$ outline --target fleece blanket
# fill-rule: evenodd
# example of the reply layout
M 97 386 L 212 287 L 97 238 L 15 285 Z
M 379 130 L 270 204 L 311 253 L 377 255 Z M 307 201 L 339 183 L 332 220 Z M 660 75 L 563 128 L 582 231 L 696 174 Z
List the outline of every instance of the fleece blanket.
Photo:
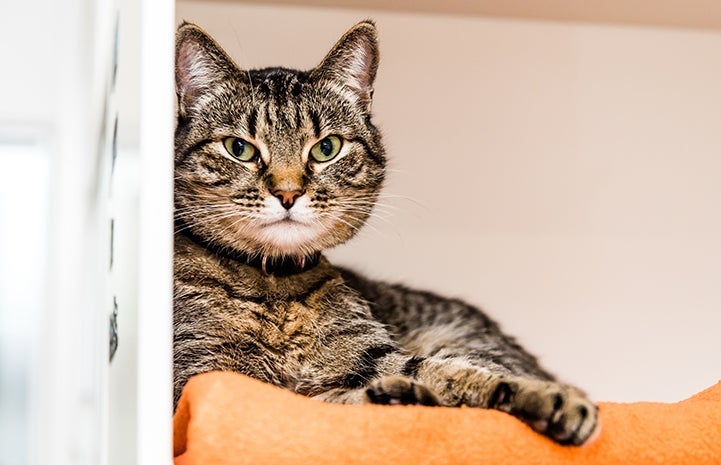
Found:
M 600 404 L 602 430 L 592 443 L 580 447 L 560 446 L 534 432 L 520 421 L 499 411 L 467 408 L 368 405 L 356 406 L 321 403 L 235 373 L 213 372 L 193 377 L 185 387 L 174 418 L 174 447 L 175 465 L 223 465 L 227 464 L 278 465 L 342 465 L 359 464 L 427 465 L 500 464 L 549 465 L 578 464 L 629 465 L 678 464 L 701 465 L 721 465 L 721 382 L 686 400 L 671 404 L 641 402 L 623 404 L 606 402 Z

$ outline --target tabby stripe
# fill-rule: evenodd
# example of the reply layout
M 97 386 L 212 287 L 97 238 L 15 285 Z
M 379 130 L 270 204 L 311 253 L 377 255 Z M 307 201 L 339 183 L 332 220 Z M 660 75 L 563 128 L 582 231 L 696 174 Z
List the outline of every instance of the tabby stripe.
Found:
M 217 159 L 213 158 L 202 158 L 199 164 L 205 170 L 214 177 L 213 175 L 217 176 L 218 170 L 217 163 Z M 227 178 L 208 180 L 207 177 L 209 176 L 204 176 L 205 179 L 198 179 L 197 182 L 202 185 L 207 186 L 221 186 L 229 184 L 233 182 L 233 178 Z
M 244 340 L 242 341 L 225 341 L 219 344 L 214 344 L 212 350 L 217 353 L 243 354 L 243 356 L 247 356 L 253 354 L 263 355 L 266 351 L 263 346 L 251 341 Z M 207 353 L 209 347 L 204 347 L 203 350 Z
M 443 355 L 438 355 L 442 352 L 447 352 L 448 348 L 444 346 L 440 346 L 427 353 L 428 358 L 429 357 L 438 357 L 444 359 L 455 357 L 455 354 L 449 354 L 447 353 Z
M 422 357 L 413 356 L 407 361 L 402 369 L 402 374 L 406 376 L 412 377 L 416 377 L 419 369 L 420 364 L 426 360 Z
M 309 113 L 310 113 L 310 117 L 313 125 L 314 130 L 314 134 L 316 138 L 320 138 L 319 137 L 321 133 L 320 120 L 318 114 L 314 111 L 311 110 Z
M 263 309 L 259 309 L 253 308 L 248 309 L 249 313 L 250 313 L 257 319 L 263 322 L 268 323 L 272 323 L 271 319 L 270 319 L 268 314 L 266 312 L 263 306 Z
M 350 142 L 354 142 L 360 144 L 365 150 L 368 155 L 376 162 L 381 165 L 385 164 L 383 158 L 373 151 L 367 141 L 359 137 L 350 139 Z
M 203 300 L 208 298 L 208 293 L 204 290 L 191 290 L 193 291 L 181 290 L 182 300 L 198 299 Z
M 211 187 L 219 187 L 230 184 L 234 181 L 231 179 L 218 179 L 218 180 L 206 182 L 202 181 L 198 181 L 198 183 L 204 186 Z
M 343 338 L 348 337 L 355 337 L 361 334 L 369 334 L 375 331 L 375 329 L 373 325 L 369 323 L 364 324 L 357 324 L 348 326 L 333 332 L 332 336 L 334 340 Z
M 270 105 L 266 105 L 265 108 L 265 120 L 266 124 L 269 128 L 274 126 L 274 122 L 271 116 L 270 111 Z
M 258 115 L 257 112 L 257 108 L 252 108 L 248 118 L 247 127 L 248 125 L 248 133 L 251 138 L 255 138 L 256 134 L 257 126 L 256 128 Z
M 325 285 L 330 282 L 326 280 L 320 280 L 309 288 L 305 290 L 302 294 L 297 297 L 297 300 L 305 302 L 317 292 L 322 289 Z
M 369 380 L 375 377 L 378 373 L 377 367 L 378 360 L 397 350 L 393 345 L 386 344 L 376 346 L 372 346 L 364 350 L 360 357 L 356 362 L 353 372 L 346 374 L 341 382 L 344 387 L 352 389 L 358 388 L 367 384 Z
M 203 334 L 191 333 L 179 333 L 177 330 L 174 335 L 174 342 L 179 343 L 177 342 L 200 341 L 204 341 L 216 339 Z
M 189 155 L 198 150 L 199 150 L 205 146 L 215 142 L 215 140 L 210 140 L 206 139 L 198 142 L 187 149 L 181 153 L 179 158 L 176 164 L 182 164 L 186 160 Z
M 356 163 L 346 168 L 344 173 L 347 177 L 354 178 L 356 177 L 363 168 L 363 164 L 359 162 Z
M 257 89 L 262 93 L 265 98 L 267 98 L 270 94 L 270 88 L 267 82 L 268 81 L 262 81 L 260 85 L 259 85 Z
M 302 114 L 301 110 L 299 106 L 295 106 L 295 127 L 296 129 L 301 127 L 302 123 Z
M 286 86 L 281 80 L 277 78 L 272 81 L 273 83 L 271 97 L 272 101 L 273 100 L 279 105 L 287 98 L 284 93 Z
M 229 298 L 246 300 L 254 303 L 261 304 L 267 304 L 267 299 L 263 297 L 257 296 L 244 295 L 240 295 L 236 293 L 234 288 L 229 284 L 225 282 L 221 281 L 210 276 L 206 276 L 196 284 L 198 285 L 219 287 L 225 291 Z

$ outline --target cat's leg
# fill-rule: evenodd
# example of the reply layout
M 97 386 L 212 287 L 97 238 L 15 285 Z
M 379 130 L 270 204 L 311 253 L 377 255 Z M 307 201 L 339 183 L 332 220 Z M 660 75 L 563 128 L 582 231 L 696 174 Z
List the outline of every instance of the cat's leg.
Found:
M 243 339 L 229 340 L 199 331 L 185 331 L 177 324 L 174 339 L 174 366 L 173 370 L 174 386 L 174 411 L 177 406 L 183 388 L 189 379 L 196 375 L 212 371 L 231 371 L 243 374 L 271 384 L 279 385 L 283 384 L 276 368 L 278 364 L 269 352 L 263 350 L 258 344 L 247 338 Z M 220 322 L 217 327 L 221 326 Z
M 360 388 L 335 388 L 314 396 L 314 399 L 333 403 L 362 404 L 369 403 L 387 405 L 417 405 L 436 406 L 441 405 L 441 400 L 431 389 L 414 379 L 399 375 L 389 375 L 371 381 L 368 385 Z
M 503 372 L 551 381 L 554 377 L 541 367 L 534 356 L 525 351 L 513 338 L 503 333 L 497 324 L 479 309 L 457 299 L 450 299 L 427 292 L 410 289 L 403 286 L 368 280 L 344 269 L 343 276 L 349 285 L 359 291 L 364 299 L 369 302 L 373 316 L 387 327 L 401 347 L 419 360 L 431 357 L 439 359 L 463 359 L 474 365 L 493 371 Z
M 540 366 L 534 356 L 525 351 L 514 339 L 504 334 L 495 322 L 478 309 L 457 299 L 448 299 L 426 292 L 416 291 L 400 286 L 371 281 L 350 272 L 343 271 L 346 282 L 358 291 L 369 302 L 374 316 L 389 327 L 402 348 L 412 356 L 401 370 L 401 374 L 416 379 L 433 390 L 439 397 L 443 405 L 465 405 L 499 409 L 520 418 L 538 431 L 560 442 L 577 444 L 582 443 L 592 436 L 597 424 L 597 409 L 580 390 L 555 380 L 553 376 Z
M 454 359 L 438 359 L 430 357 L 424 360 L 412 359 L 414 365 L 413 373 L 407 373 L 434 391 L 442 405 L 452 406 L 467 405 L 472 407 L 493 408 L 506 412 L 520 419 L 537 431 L 562 444 L 580 445 L 587 441 L 594 433 L 598 425 L 598 409 L 579 389 L 554 381 L 537 379 L 505 373 L 492 372 L 472 365 L 462 358 Z
M 380 404 L 466 406 L 498 409 L 519 418 L 535 430 L 562 444 L 581 445 L 594 434 L 598 420 L 596 407 L 577 389 L 552 381 L 546 381 L 507 374 L 495 373 L 473 366 L 461 359 L 437 359 L 432 357 L 422 360 L 397 354 L 389 354 L 386 358 L 397 360 L 400 374 L 379 376 L 360 387 L 336 387 L 312 396 L 316 399 L 329 402 L 355 404 L 369 403 Z

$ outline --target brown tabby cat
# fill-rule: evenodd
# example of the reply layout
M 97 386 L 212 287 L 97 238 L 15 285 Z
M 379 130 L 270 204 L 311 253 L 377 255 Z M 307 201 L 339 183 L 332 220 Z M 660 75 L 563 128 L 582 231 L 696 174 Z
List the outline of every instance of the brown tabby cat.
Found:
M 175 403 L 189 376 L 213 370 L 236 371 L 316 399 L 342 403 L 413 404 L 494 408 L 512 414 L 561 444 L 584 444 L 597 427 L 597 409 L 578 389 L 558 382 L 477 307 L 426 292 L 370 280 L 331 265 L 320 252 L 350 239 L 368 218 L 384 178 L 385 155 L 379 132 L 371 121 L 370 107 L 378 62 L 377 33 L 373 23 L 365 20 L 348 31 L 315 69 L 304 71 L 276 68 L 241 70 L 210 36 L 193 24 L 183 24 L 177 32 L 176 77 L 178 104 L 175 167 L 175 200 L 176 214 L 174 340 Z

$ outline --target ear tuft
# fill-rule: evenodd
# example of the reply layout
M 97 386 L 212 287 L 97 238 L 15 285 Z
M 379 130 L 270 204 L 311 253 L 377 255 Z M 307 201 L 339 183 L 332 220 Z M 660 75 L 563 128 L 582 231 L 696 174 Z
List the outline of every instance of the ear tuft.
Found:
M 370 19 L 357 24 L 344 34 L 319 65 L 312 72 L 310 77 L 321 80 L 332 80 L 340 83 L 353 92 L 358 98 L 361 104 L 369 106 L 372 98 L 374 82 L 379 62 L 378 37 L 375 25 Z

